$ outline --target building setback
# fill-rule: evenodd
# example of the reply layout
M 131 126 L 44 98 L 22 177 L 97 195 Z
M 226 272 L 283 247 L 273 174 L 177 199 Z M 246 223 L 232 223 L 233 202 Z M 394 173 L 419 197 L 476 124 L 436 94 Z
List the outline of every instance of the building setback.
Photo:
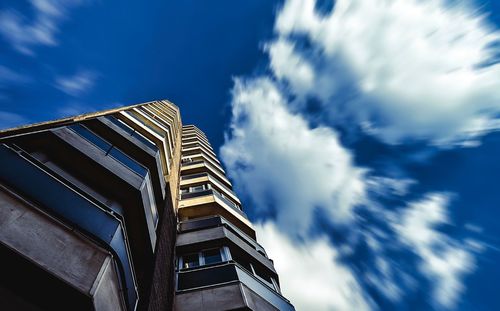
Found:
M 0 131 L 0 310 L 174 310 L 178 311 L 209 310 L 295 310 L 289 301 L 281 295 L 278 276 L 263 247 L 257 243 L 254 228 L 242 209 L 242 205 L 204 133 L 192 125 L 182 126 L 179 108 L 168 101 L 157 101 Z

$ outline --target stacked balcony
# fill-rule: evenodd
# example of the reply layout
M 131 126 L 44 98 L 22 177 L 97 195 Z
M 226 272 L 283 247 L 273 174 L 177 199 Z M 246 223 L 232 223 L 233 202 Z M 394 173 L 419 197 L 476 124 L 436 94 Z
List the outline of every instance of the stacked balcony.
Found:
M 175 211 L 178 196 L 172 196 L 168 189 L 178 189 L 178 184 L 171 185 L 175 164 L 179 164 L 181 125 L 179 109 L 167 101 L 157 101 L 116 110 L 64 119 L 0 132 L 0 242 L 0 258 L 2 262 L 0 285 L 0 310 L 146 310 L 157 297 L 157 291 L 170 291 L 169 287 L 173 282 L 173 250 L 175 238 Z M 171 281 L 155 286 L 155 278 L 163 278 Z M 169 300 L 173 301 L 173 285 Z
M 178 210 L 178 234 L 176 243 L 177 263 L 177 273 L 175 307 L 176 311 L 197 310 L 295 310 L 289 301 L 281 295 L 278 276 L 274 268 L 272 260 L 268 258 L 264 248 L 257 243 L 254 229 L 243 210 L 241 202 L 232 189 L 232 184 L 228 179 L 205 134 L 195 126 L 189 125 L 182 128 L 182 150 L 180 188 L 180 198 Z

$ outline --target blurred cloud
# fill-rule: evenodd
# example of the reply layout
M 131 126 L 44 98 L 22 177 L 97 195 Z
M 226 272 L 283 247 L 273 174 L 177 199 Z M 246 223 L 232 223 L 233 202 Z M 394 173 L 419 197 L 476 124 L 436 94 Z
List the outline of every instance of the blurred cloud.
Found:
M 34 55 L 33 48 L 38 45 L 54 46 L 58 43 L 56 37 L 61 23 L 68 18 L 68 14 L 70 10 L 86 3 L 86 0 L 31 0 L 30 2 L 33 9 L 33 16 L 32 18 L 20 12 L 11 9 L 7 9 L 0 11 L 0 33 L 6 41 L 10 42 L 13 48 L 22 53 L 28 55 Z
M 353 272 L 344 264 L 339 261 L 339 252 L 329 244 L 326 237 L 318 238 L 299 244 L 285 235 L 271 221 L 256 226 L 259 241 L 266 249 L 275 262 L 275 266 L 280 276 L 280 283 L 283 291 L 292 301 L 297 310 L 309 310 L 322 311 L 333 310 L 344 311 L 356 310 L 360 311 L 373 309 L 371 300 L 366 296 L 362 287 L 358 282 Z
M 463 277 L 476 269 L 474 253 L 483 251 L 480 243 L 471 239 L 461 242 L 453 239 L 438 230 L 439 225 L 449 224 L 448 214 L 446 209 L 450 199 L 449 195 L 441 193 L 429 193 L 421 200 L 410 203 L 402 213 L 394 217 L 392 224 L 401 241 L 409 246 L 421 259 L 419 266 L 420 270 L 428 277 L 433 284 L 433 300 L 435 305 L 450 309 L 455 308 L 458 301 L 465 288 L 463 281 Z
M 261 210 L 269 212 L 269 206 L 275 206 L 276 220 L 281 228 L 290 234 L 302 236 L 306 234 L 311 224 L 316 209 L 321 209 L 335 221 L 344 222 L 352 220 L 354 206 L 363 201 L 365 193 L 364 170 L 353 165 L 351 153 L 340 144 L 337 133 L 328 127 L 311 128 L 301 116 L 292 114 L 288 109 L 286 100 L 278 88 L 269 78 L 260 78 L 248 81 L 236 80 L 233 90 L 231 136 L 221 149 L 221 155 L 231 178 L 237 181 L 237 184 Z
M 61 76 L 55 79 L 55 84 L 56 88 L 71 96 L 78 96 L 83 94 L 89 91 L 94 85 L 97 75 L 95 72 L 87 70 L 81 70 L 70 76 Z
M 336 125 L 350 126 L 355 123 L 367 132 L 389 143 L 404 143 L 405 139 L 427 140 L 437 145 L 448 145 L 477 146 L 478 141 L 473 139 L 500 127 L 497 117 L 500 112 L 500 65 L 498 60 L 500 32 L 488 25 L 485 16 L 469 5 L 470 1 L 426 1 L 415 0 L 361 1 L 337 0 L 331 12 L 318 12 L 316 1 L 302 0 L 288 0 L 278 14 L 275 29 L 278 37 L 266 46 L 270 59 L 270 66 L 274 76 L 287 84 L 290 92 L 298 97 L 295 101 L 296 105 L 304 104 L 310 97 L 318 99 Z

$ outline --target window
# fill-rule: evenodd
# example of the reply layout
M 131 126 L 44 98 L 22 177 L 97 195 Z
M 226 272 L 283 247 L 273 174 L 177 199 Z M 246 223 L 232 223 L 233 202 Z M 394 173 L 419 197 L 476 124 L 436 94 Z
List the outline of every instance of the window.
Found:
M 158 151 L 158 149 L 154 142 L 153 142 L 149 139 L 125 123 L 121 120 L 113 116 L 106 116 L 105 118 L 117 125 L 131 136 L 134 137 L 139 140 L 151 149 L 155 151 Z
M 183 163 L 193 162 L 193 159 L 191 158 L 184 158 L 180 161 Z
M 209 184 L 202 184 L 200 185 L 193 186 L 186 188 L 181 188 L 181 194 L 198 192 L 211 189 L 211 185 Z
M 99 148 L 106 152 L 112 147 L 112 145 L 102 138 L 91 131 L 86 127 L 80 124 L 74 124 L 69 126 L 72 130 Z
M 69 126 L 72 130 L 102 150 L 105 154 L 105 156 L 110 156 L 116 160 L 120 162 L 128 168 L 143 178 L 147 175 L 148 169 L 124 153 L 113 145 L 94 133 L 86 127 L 80 124 L 75 124 L 70 126 Z
M 192 254 L 186 255 L 182 257 L 183 261 L 183 268 L 185 269 L 197 267 L 200 265 L 199 262 L 199 255 L 197 252 L 196 254 Z
M 179 262 L 179 267 L 182 269 L 186 269 L 193 268 L 201 266 L 214 264 L 226 261 L 230 258 L 229 251 L 226 247 L 217 248 L 204 250 L 199 252 L 185 255 L 181 256 Z
M 204 258 L 204 262 L 206 265 L 209 264 L 217 263 L 222 261 L 222 257 L 220 249 L 214 249 L 210 250 L 207 250 L 202 252 L 202 257 Z
M 190 192 L 196 192 L 205 190 L 209 189 L 208 184 L 201 184 L 203 185 L 199 185 L 191 187 L 190 188 Z

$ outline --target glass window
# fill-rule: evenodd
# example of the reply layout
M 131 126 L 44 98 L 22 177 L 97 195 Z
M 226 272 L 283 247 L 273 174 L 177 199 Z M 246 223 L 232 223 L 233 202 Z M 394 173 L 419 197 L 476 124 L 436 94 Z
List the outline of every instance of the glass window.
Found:
M 206 265 L 215 263 L 222 262 L 222 258 L 221 254 L 220 249 L 213 249 L 209 250 L 206 250 L 202 252 L 202 256 L 204 259 L 204 264 Z
M 139 175 L 143 177 L 147 175 L 148 169 L 143 166 L 128 156 L 118 149 L 114 147 L 109 151 L 109 155 L 110 155 L 114 158 L 119 161 L 126 166 Z
M 74 124 L 70 126 L 69 126 L 72 130 L 87 140 L 106 152 L 112 147 L 112 145 L 94 133 L 84 126 L 80 124 Z
M 136 173 L 142 177 L 145 177 L 148 171 L 146 168 L 133 159 L 128 156 L 124 153 L 102 138 L 94 133 L 86 127 L 80 124 L 75 124 L 70 126 L 70 128 L 88 141 L 92 143 L 105 152 L 105 156 L 110 156 L 117 160 Z
M 113 116 L 106 116 L 105 118 L 107 119 L 125 131 L 129 134 L 130 134 L 131 136 L 134 131 L 134 129 L 122 121 Z
M 190 268 L 197 267 L 200 265 L 199 262 L 199 254 L 197 253 L 195 254 L 191 254 L 183 256 L 183 268 L 186 269 Z
M 205 190 L 206 186 L 205 188 L 206 185 L 197 185 L 199 186 L 194 186 L 190 188 L 191 192 L 196 192 Z
M 158 150 L 154 142 L 153 142 L 138 132 L 133 128 L 128 125 L 121 120 L 113 116 L 106 116 L 105 118 L 121 128 L 131 136 L 136 138 L 152 149 L 156 151 Z

